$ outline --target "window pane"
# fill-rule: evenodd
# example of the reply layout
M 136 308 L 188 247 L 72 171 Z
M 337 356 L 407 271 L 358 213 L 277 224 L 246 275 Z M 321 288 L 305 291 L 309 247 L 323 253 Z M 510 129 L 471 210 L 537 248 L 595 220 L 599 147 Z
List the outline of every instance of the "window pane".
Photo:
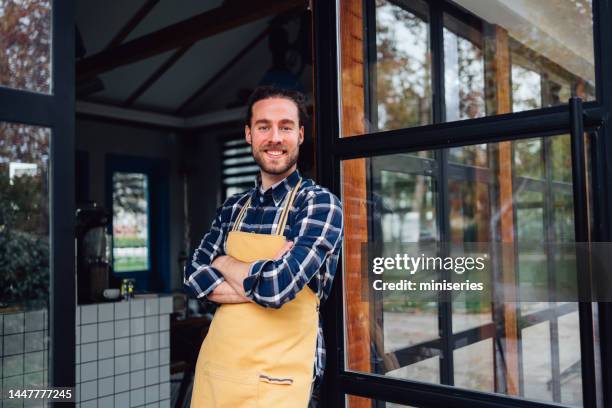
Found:
M 576 303 L 555 303 L 546 297 L 536 302 L 519 302 L 515 295 L 504 295 L 496 301 L 481 293 L 465 291 L 451 301 L 436 297 L 429 301 L 396 284 L 403 280 L 419 278 L 400 268 L 388 268 L 381 274 L 374 274 L 363 251 L 363 243 L 370 243 L 377 257 L 391 258 L 422 255 L 406 252 L 406 243 L 418 243 L 422 249 L 428 243 L 445 241 L 454 244 L 450 256 L 466 256 L 459 249 L 472 242 L 503 243 L 508 250 L 494 252 L 488 272 L 501 283 L 493 291 L 512 286 L 518 294 L 523 286 L 541 286 L 545 294 L 575 266 L 574 260 L 567 260 L 546 250 L 546 242 L 572 242 L 574 224 L 571 173 L 564 173 L 563 166 L 571 166 L 569 135 L 556 136 L 459 147 L 452 149 L 346 160 L 342 162 L 342 196 L 345 218 L 343 257 L 345 336 L 345 364 L 348 370 L 441 384 L 548 401 L 581 404 L 580 337 Z M 375 281 L 390 285 L 395 284 L 395 288 L 377 289 Z
M 140 271 L 149 270 L 149 209 L 148 176 L 140 173 L 127 173 L 115 172 L 113 176 L 113 263 L 115 272 Z
M 370 108 L 372 120 L 377 119 L 370 130 L 388 130 L 428 124 L 432 122 L 431 103 L 431 82 L 429 48 L 429 27 L 427 13 L 427 5 L 419 1 L 411 2 L 418 9 L 405 9 L 385 0 L 376 0 L 376 63 L 370 67 L 372 74 L 376 79 L 376 83 L 370 85 L 376 87 L 376 97 Z
M 48 313 L 49 291 L 49 178 L 50 130 L 45 128 L 0 122 L 0 355 L 3 366 L 0 370 L 0 376 L 4 389 L 43 388 L 47 383 L 48 355 Z
M 0 86 L 44 93 L 51 93 L 51 0 L 30 0 L 26 1 L 12 0 L 0 0 Z
M 528 2 L 524 1 L 494 0 L 483 2 L 468 0 L 456 0 L 458 7 L 450 4 L 430 9 L 427 3 L 420 0 L 404 1 L 380 0 L 337 0 L 339 19 L 340 65 L 341 136 L 349 136 L 424 125 L 434 123 L 432 108 L 437 83 L 432 73 L 432 58 L 438 55 L 442 58 L 443 76 L 440 90 L 444 106 L 437 121 L 454 121 L 555 106 L 566 104 L 572 95 L 588 101 L 595 99 L 595 73 L 593 35 L 593 14 L 591 0 Z M 430 20 L 439 13 L 444 23 L 436 34 L 443 39 L 440 47 L 430 40 Z

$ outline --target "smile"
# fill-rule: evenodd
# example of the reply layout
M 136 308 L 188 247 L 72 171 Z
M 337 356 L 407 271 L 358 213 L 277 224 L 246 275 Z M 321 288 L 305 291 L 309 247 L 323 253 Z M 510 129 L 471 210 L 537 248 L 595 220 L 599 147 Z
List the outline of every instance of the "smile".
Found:
M 284 155 L 285 155 L 286 152 L 282 150 L 266 150 L 265 153 L 270 157 L 274 158 L 278 158 Z

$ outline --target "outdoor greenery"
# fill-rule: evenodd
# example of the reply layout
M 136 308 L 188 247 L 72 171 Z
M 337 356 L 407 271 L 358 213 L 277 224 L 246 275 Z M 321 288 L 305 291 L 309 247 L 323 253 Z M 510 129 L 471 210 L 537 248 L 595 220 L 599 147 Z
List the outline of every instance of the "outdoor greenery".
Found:
M 47 168 L 49 147 L 49 129 L 37 127 L 12 124 L 0 123 L 0 302 L 5 306 L 46 305 L 48 298 L 49 276 L 49 224 Z M 24 163 L 35 164 L 37 168 L 35 172 L 23 174 L 10 174 L 11 163 Z
M 21 306 L 27 303 L 46 304 L 48 296 L 49 274 L 49 252 L 47 199 L 46 190 L 43 185 L 44 177 L 19 176 L 13 178 L 12 184 L 7 176 L 7 172 L 0 171 L 0 237 L 0 298 L 3 305 L 8 306 Z M 4 170 L 2 165 L 0 162 L 0 170 Z

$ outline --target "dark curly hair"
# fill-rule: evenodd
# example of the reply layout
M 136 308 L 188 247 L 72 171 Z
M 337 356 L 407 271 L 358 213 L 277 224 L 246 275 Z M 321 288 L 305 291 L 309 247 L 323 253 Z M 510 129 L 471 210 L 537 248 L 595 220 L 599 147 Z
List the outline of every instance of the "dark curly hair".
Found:
M 306 107 L 306 98 L 302 93 L 298 91 L 279 88 L 272 86 L 260 86 L 253 91 L 248 100 L 248 107 L 245 119 L 245 125 L 250 127 L 252 118 L 252 107 L 258 101 L 270 98 L 285 98 L 290 100 L 295 103 L 299 114 L 299 126 L 303 126 L 308 119 L 308 113 Z

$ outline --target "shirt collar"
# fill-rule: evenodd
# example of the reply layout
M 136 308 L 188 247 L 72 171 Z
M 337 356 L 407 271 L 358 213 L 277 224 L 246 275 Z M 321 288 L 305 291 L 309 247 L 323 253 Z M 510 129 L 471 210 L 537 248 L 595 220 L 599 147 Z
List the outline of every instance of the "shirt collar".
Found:
M 284 198 L 287 192 L 291 191 L 292 188 L 296 186 L 301 177 L 299 172 L 297 169 L 284 179 L 274 184 L 265 191 L 263 191 L 261 180 L 261 174 L 258 174 L 256 179 L 253 199 L 255 202 L 265 195 L 271 192 L 275 205 L 278 206 Z

